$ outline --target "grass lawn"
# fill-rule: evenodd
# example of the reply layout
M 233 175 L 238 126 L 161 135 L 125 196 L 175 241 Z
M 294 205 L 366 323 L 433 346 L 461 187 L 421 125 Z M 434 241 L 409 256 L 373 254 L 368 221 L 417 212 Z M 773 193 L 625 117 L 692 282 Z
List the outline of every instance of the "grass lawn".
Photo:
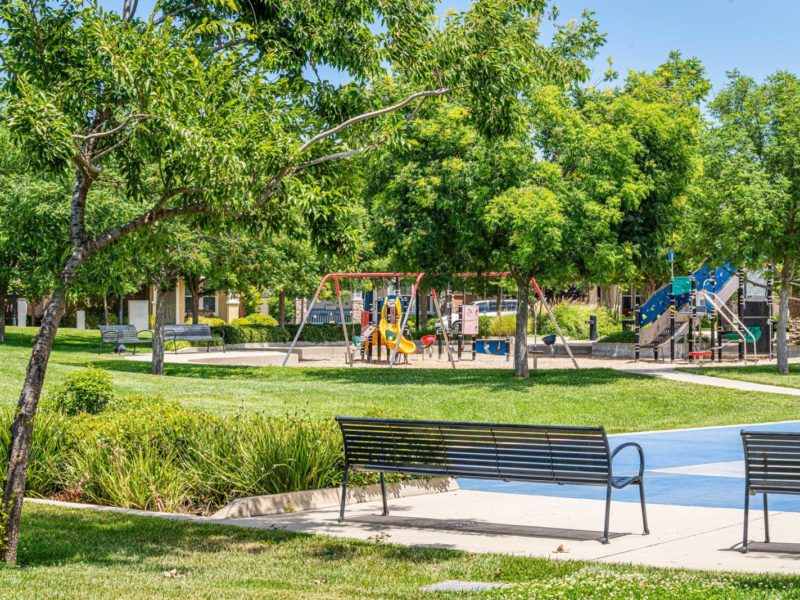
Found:
M 783 375 L 777 373 L 775 365 L 762 365 L 723 367 L 716 368 L 705 367 L 688 370 L 686 371 L 710 376 L 777 386 L 795 388 L 800 388 L 800 364 L 789 364 L 789 374 Z
M 148 375 L 149 363 L 125 361 L 108 352 L 97 354 L 97 332 L 66 330 L 59 331 L 45 389 L 60 381 L 68 372 L 91 363 L 109 370 L 121 394 L 159 394 L 220 415 L 252 410 L 276 415 L 303 411 L 314 417 L 329 418 L 337 414 L 509 422 L 604 425 L 609 432 L 617 432 L 794 419 L 800 410 L 800 398 L 766 394 L 749 394 L 745 402 L 737 391 L 678 383 L 602 369 L 538 371 L 528 381 L 515 380 L 510 370 L 431 369 L 265 368 L 193 365 L 166 365 L 164 378 Z M 11 328 L 5 345 L 0 345 L 0 406 L 16 403 L 24 373 L 34 330 Z
M 496 581 L 520 585 L 488 595 L 492 597 L 535 598 L 799 598 L 800 590 L 796 576 L 733 575 L 605 565 L 581 562 L 466 553 L 443 549 L 408 548 L 380 541 L 364 542 L 289 533 L 279 530 L 254 530 L 58 508 L 27 503 L 25 507 L 18 568 L 0 567 L 0 597 L 53 598 L 273 598 L 419 598 L 421 586 L 447 580 Z

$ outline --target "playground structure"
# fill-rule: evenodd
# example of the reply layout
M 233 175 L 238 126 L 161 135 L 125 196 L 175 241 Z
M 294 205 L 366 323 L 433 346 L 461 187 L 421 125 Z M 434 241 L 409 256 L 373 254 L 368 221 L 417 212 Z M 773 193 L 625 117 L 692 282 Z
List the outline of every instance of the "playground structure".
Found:
M 708 358 L 712 361 L 722 361 L 724 348 L 736 343 L 738 360 L 746 362 L 750 359 L 757 361 L 760 354 L 773 358 L 774 308 L 772 266 L 768 265 L 766 277 L 759 273 L 751 274 L 749 278 L 744 270 L 726 264 L 714 270 L 705 265 L 685 277 L 672 277 L 670 283 L 657 290 L 643 305 L 634 309 L 634 323 L 636 339 L 634 350 L 635 361 L 639 361 L 642 348 L 651 348 L 656 362 L 668 352 L 670 363 L 677 358 L 677 344 L 684 339 L 688 361 Z M 704 336 L 702 326 L 705 317 L 710 327 L 707 344 Z M 736 310 L 730 309 L 729 302 L 737 294 Z
M 416 352 L 416 345 L 407 330 L 408 319 L 416 303 L 420 284 L 426 273 L 412 273 L 383 272 L 379 273 L 329 273 L 323 277 L 312 299 L 304 313 L 301 323 L 285 355 L 282 366 L 286 365 L 299 339 L 313 309 L 327 283 L 332 280 L 339 311 L 346 351 L 346 361 L 351 367 L 355 366 L 355 348 L 348 333 L 345 319 L 340 280 L 345 279 L 389 279 L 414 278 L 409 304 L 404 311 L 399 294 L 394 297 L 394 306 L 390 305 L 388 295 L 384 300 L 380 313 L 380 320 L 364 319 L 361 323 L 362 329 L 359 336 L 352 336 L 360 352 L 369 353 L 373 346 L 385 345 L 389 352 L 388 366 L 392 368 L 397 362 L 398 354 L 403 354 L 407 360 L 408 355 Z M 531 284 L 564 346 L 575 368 L 579 368 L 571 349 L 558 324 L 548 304 L 544 294 L 535 279 L 531 277 Z M 447 328 L 442 326 L 439 330 L 451 367 L 456 369 L 456 363 Z M 497 277 L 509 277 L 512 273 L 502 272 L 489 273 L 459 273 L 452 276 L 456 278 Z M 438 324 L 444 322 L 439 298 L 435 289 L 431 286 L 430 291 Z M 423 352 L 431 347 L 435 340 L 431 340 L 429 336 L 422 336 L 429 339 L 423 340 Z M 488 354 L 498 347 L 484 344 Z M 505 350 L 506 355 L 510 352 L 510 342 L 506 339 Z M 473 340 L 473 355 L 478 349 L 477 344 L 478 340 Z M 387 304 L 390 308 L 387 313 Z

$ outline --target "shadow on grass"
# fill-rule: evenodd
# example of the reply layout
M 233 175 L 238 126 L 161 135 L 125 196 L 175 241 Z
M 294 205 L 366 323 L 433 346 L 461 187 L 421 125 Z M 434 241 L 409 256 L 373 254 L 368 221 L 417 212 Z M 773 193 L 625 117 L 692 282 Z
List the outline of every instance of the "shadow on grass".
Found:
M 53 348 L 53 352 L 98 352 L 100 337 L 98 331 L 59 330 Z M 0 346 L 0 350 L 4 347 L 31 349 L 38 328 L 9 328 L 6 333 L 5 341 Z
M 98 512 L 79 509 L 72 510 L 28 504 L 23 515 L 22 544 L 19 560 L 21 567 L 56 566 L 78 562 L 103 566 L 138 564 L 147 558 L 176 557 L 188 553 L 218 554 L 222 553 L 265 554 L 275 551 L 277 545 L 293 545 L 300 561 L 303 556 L 330 561 L 348 561 L 361 552 L 364 546 L 369 546 L 378 557 L 413 562 L 425 562 L 457 558 L 461 553 L 444 549 L 399 549 L 394 547 L 291 532 L 280 529 L 255 529 L 213 524 L 207 524 L 140 516 Z
M 253 367 L 187 364 L 165 364 L 165 376 L 222 380 L 228 379 L 290 382 L 297 381 L 359 385 L 388 385 L 397 386 L 410 385 L 416 387 L 428 385 L 460 386 L 520 390 L 539 385 L 585 387 L 583 386 L 616 385 L 626 381 L 641 383 L 643 376 L 606 369 L 586 369 L 578 371 L 570 369 L 532 371 L 528 380 L 516 379 L 511 370 L 472 369 L 465 367 L 456 370 L 440 369 L 407 369 L 327 368 L 311 367 L 307 368 Z M 98 365 L 111 371 L 144 374 L 149 373 L 150 363 L 121 360 L 107 360 Z

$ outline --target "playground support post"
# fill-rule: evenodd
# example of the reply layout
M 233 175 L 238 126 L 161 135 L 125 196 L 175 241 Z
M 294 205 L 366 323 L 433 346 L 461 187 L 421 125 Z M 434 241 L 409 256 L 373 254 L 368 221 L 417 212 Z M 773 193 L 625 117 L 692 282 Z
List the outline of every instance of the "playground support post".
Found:
M 531 282 L 545 309 L 551 322 L 556 330 L 566 350 L 574 365 L 575 369 L 579 369 L 579 366 L 572 352 L 571 348 L 565 338 L 558 323 L 547 302 L 543 292 L 534 278 L 532 276 Z M 527 355 L 527 347 L 526 349 L 526 357 Z
M 346 354 L 346 362 L 349 362 L 350 367 L 354 367 L 354 358 L 351 345 L 350 345 L 348 337 L 347 326 L 345 319 L 342 299 L 339 281 L 338 277 L 334 277 L 334 282 L 340 316 L 341 325 L 342 325 Z
M 695 349 L 695 325 L 697 317 L 697 282 L 692 271 L 689 274 L 690 282 L 690 315 L 688 337 L 688 354 L 690 363 L 694 363 L 695 361 L 692 355 Z
M 768 336 L 767 343 L 769 360 L 773 358 L 774 351 L 773 346 L 774 324 L 774 265 L 770 263 L 767 266 L 768 275 L 767 282 L 767 293 L 766 293 L 768 305 Z
M 670 362 L 674 364 L 675 356 L 675 338 L 676 316 L 676 301 L 674 291 L 674 272 L 671 278 L 671 284 L 669 296 L 670 325 Z
M 438 320 L 440 324 L 440 328 L 450 363 L 454 370 L 456 367 L 451 351 L 449 339 L 444 322 L 443 321 L 440 304 L 435 289 L 431 288 L 431 293 Z
M 413 306 L 416 300 L 420 282 L 424 274 L 419 274 L 417 277 L 413 286 L 409 302 L 410 304 L 403 313 L 403 317 L 399 326 L 398 333 L 394 348 L 392 350 L 389 363 L 390 368 L 394 366 L 397 356 L 401 339 L 407 325 L 407 322 Z M 397 291 L 396 292 L 402 306 L 402 298 L 400 294 L 400 287 L 399 276 L 396 282 Z
M 631 288 L 631 298 L 633 307 L 634 325 L 635 344 L 634 345 L 634 356 L 635 362 L 639 363 L 641 350 L 640 343 L 640 309 L 637 300 L 635 288 Z
M 737 317 L 740 323 L 744 323 L 743 319 L 745 310 L 745 274 L 744 269 L 737 269 L 738 285 Z M 745 360 L 745 344 L 746 342 L 743 334 L 740 338 L 738 345 L 738 357 L 740 361 Z
M 713 303 L 709 303 L 707 299 L 705 301 L 705 307 L 706 311 L 710 316 L 710 339 L 711 361 L 713 363 L 715 359 L 716 337 L 715 333 L 716 331 L 716 319 L 718 318 Z M 713 293 L 717 293 L 716 284 L 716 278 L 712 272 L 709 279 L 709 284 Z M 702 328 L 701 330 L 701 336 L 702 334 Z
M 285 356 L 281 366 L 286 366 L 286 365 L 307 322 L 307 320 L 327 280 L 327 278 L 323 278 L 323 280 L 318 287 L 310 304 L 303 316 L 301 323 L 289 348 Z

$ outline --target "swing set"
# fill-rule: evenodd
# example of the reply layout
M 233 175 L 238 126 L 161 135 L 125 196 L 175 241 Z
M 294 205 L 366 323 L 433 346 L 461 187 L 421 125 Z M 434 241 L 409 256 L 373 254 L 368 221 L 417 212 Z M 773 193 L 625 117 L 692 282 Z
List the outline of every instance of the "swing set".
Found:
M 409 303 L 407 309 L 403 311 L 400 324 L 391 330 L 396 341 L 390 346 L 389 369 L 396 364 L 398 352 L 404 339 L 403 333 L 406 329 L 409 316 L 413 311 L 420 284 L 426 273 L 376 272 L 370 273 L 329 273 L 323 277 L 315 293 L 304 314 L 300 325 L 281 365 L 286 366 L 313 309 L 327 283 L 332 280 L 338 306 L 346 350 L 346 362 L 354 368 L 354 350 L 350 342 L 345 317 L 340 280 L 377 279 L 414 279 Z M 530 281 L 546 312 L 576 369 L 579 368 L 571 349 L 560 328 L 542 290 L 533 276 Z M 464 279 L 483 277 L 511 277 L 511 272 L 491 272 L 489 273 L 457 273 L 452 277 Z M 439 297 L 435 289 L 431 287 L 430 291 L 437 319 L 442 325 L 444 322 Z M 446 326 L 442 326 L 441 330 L 449 361 L 454 370 L 456 367 Z

